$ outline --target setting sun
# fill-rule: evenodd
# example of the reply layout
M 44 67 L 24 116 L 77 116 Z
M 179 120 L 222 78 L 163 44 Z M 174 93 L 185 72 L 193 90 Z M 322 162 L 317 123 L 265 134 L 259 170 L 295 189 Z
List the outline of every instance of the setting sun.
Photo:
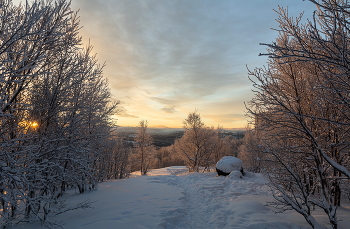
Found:
M 31 122 L 29 122 L 30 127 L 35 128 L 39 127 L 38 126 L 38 123 L 35 121 Z
M 23 121 L 18 124 L 21 126 L 26 127 L 37 128 L 39 126 L 38 122 L 34 121 Z

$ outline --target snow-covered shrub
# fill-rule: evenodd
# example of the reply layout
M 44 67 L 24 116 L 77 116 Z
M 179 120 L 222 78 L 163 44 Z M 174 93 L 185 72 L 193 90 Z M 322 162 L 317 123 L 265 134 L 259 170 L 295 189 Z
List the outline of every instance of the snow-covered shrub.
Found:
M 216 166 L 216 170 L 218 174 L 218 175 L 222 175 L 226 176 L 230 174 L 233 171 L 239 171 L 242 175 L 243 173 L 243 164 L 241 159 L 231 156 L 225 156 L 217 162 Z

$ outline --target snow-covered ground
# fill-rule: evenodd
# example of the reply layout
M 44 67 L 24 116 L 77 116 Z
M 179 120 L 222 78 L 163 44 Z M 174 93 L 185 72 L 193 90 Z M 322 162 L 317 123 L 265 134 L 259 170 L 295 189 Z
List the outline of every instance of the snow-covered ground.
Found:
M 261 174 L 248 173 L 242 179 L 234 174 L 226 177 L 219 177 L 214 173 L 187 173 L 186 167 L 170 167 L 151 171 L 147 176 L 140 176 L 133 174 L 131 178 L 101 183 L 97 191 L 80 195 L 67 195 L 67 200 L 71 205 L 91 199 L 93 208 L 85 210 L 77 210 L 64 213 L 53 218 L 56 221 L 62 221 L 62 227 L 68 229 L 106 229 L 110 228 L 127 229 L 157 228 L 206 229 L 221 229 L 225 228 L 236 229 L 299 229 L 310 228 L 303 217 L 292 211 L 276 214 L 266 205 L 266 201 L 272 200 L 270 190 Z M 344 229 L 349 228 L 350 222 L 350 208 L 340 207 L 339 212 L 339 218 L 343 220 L 339 225 Z M 19 224 L 18 228 L 34 229 L 41 228 L 39 223 Z M 324 216 L 320 213 L 319 219 Z

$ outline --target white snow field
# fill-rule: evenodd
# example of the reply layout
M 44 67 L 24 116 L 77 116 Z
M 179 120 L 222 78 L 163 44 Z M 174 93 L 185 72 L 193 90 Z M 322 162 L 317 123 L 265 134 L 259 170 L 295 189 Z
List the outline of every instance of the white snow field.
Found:
M 71 229 L 143 229 L 147 228 L 186 229 L 296 229 L 311 228 L 302 217 L 293 211 L 282 213 L 274 213 L 271 207 L 266 206 L 266 201 L 272 200 L 270 190 L 261 174 L 248 173 L 241 179 L 233 173 L 226 177 L 219 177 L 214 173 L 188 173 L 187 168 L 179 166 L 153 170 L 146 176 L 139 176 L 134 174 L 128 179 L 118 180 L 101 183 L 98 190 L 90 193 L 65 196 L 72 206 L 76 203 L 89 199 L 94 202 L 93 207 L 86 210 L 75 210 L 64 213 L 53 218 L 56 221 L 62 221 L 62 228 Z M 340 229 L 350 228 L 350 208 L 340 207 L 339 211 Z M 44 228 L 40 223 L 19 224 L 17 228 L 33 229 Z M 327 221 L 321 212 L 315 219 Z

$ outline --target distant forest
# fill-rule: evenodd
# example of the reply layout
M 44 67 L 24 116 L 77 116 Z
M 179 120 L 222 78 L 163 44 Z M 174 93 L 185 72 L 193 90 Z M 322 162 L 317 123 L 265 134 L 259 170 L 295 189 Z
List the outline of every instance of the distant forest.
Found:
M 153 132 L 151 128 L 150 133 L 153 140 L 152 145 L 159 148 L 161 147 L 165 147 L 170 146 L 174 144 L 176 139 L 182 138 L 185 132 L 184 130 L 171 130 L 166 132 L 162 131 L 157 132 L 156 130 L 154 131 Z M 230 131 L 224 131 L 226 132 L 222 134 L 226 136 L 231 136 L 235 138 L 236 139 L 240 139 L 244 138 L 244 133 L 245 131 L 241 130 L 243 131 L 238 131 L 234 132 Z M 117 131 L 121 134 L 127 136 L 125 139 L 127 141 L 134 141 L 136 136 L 137 131 L 136 130 L 134 131 Z

